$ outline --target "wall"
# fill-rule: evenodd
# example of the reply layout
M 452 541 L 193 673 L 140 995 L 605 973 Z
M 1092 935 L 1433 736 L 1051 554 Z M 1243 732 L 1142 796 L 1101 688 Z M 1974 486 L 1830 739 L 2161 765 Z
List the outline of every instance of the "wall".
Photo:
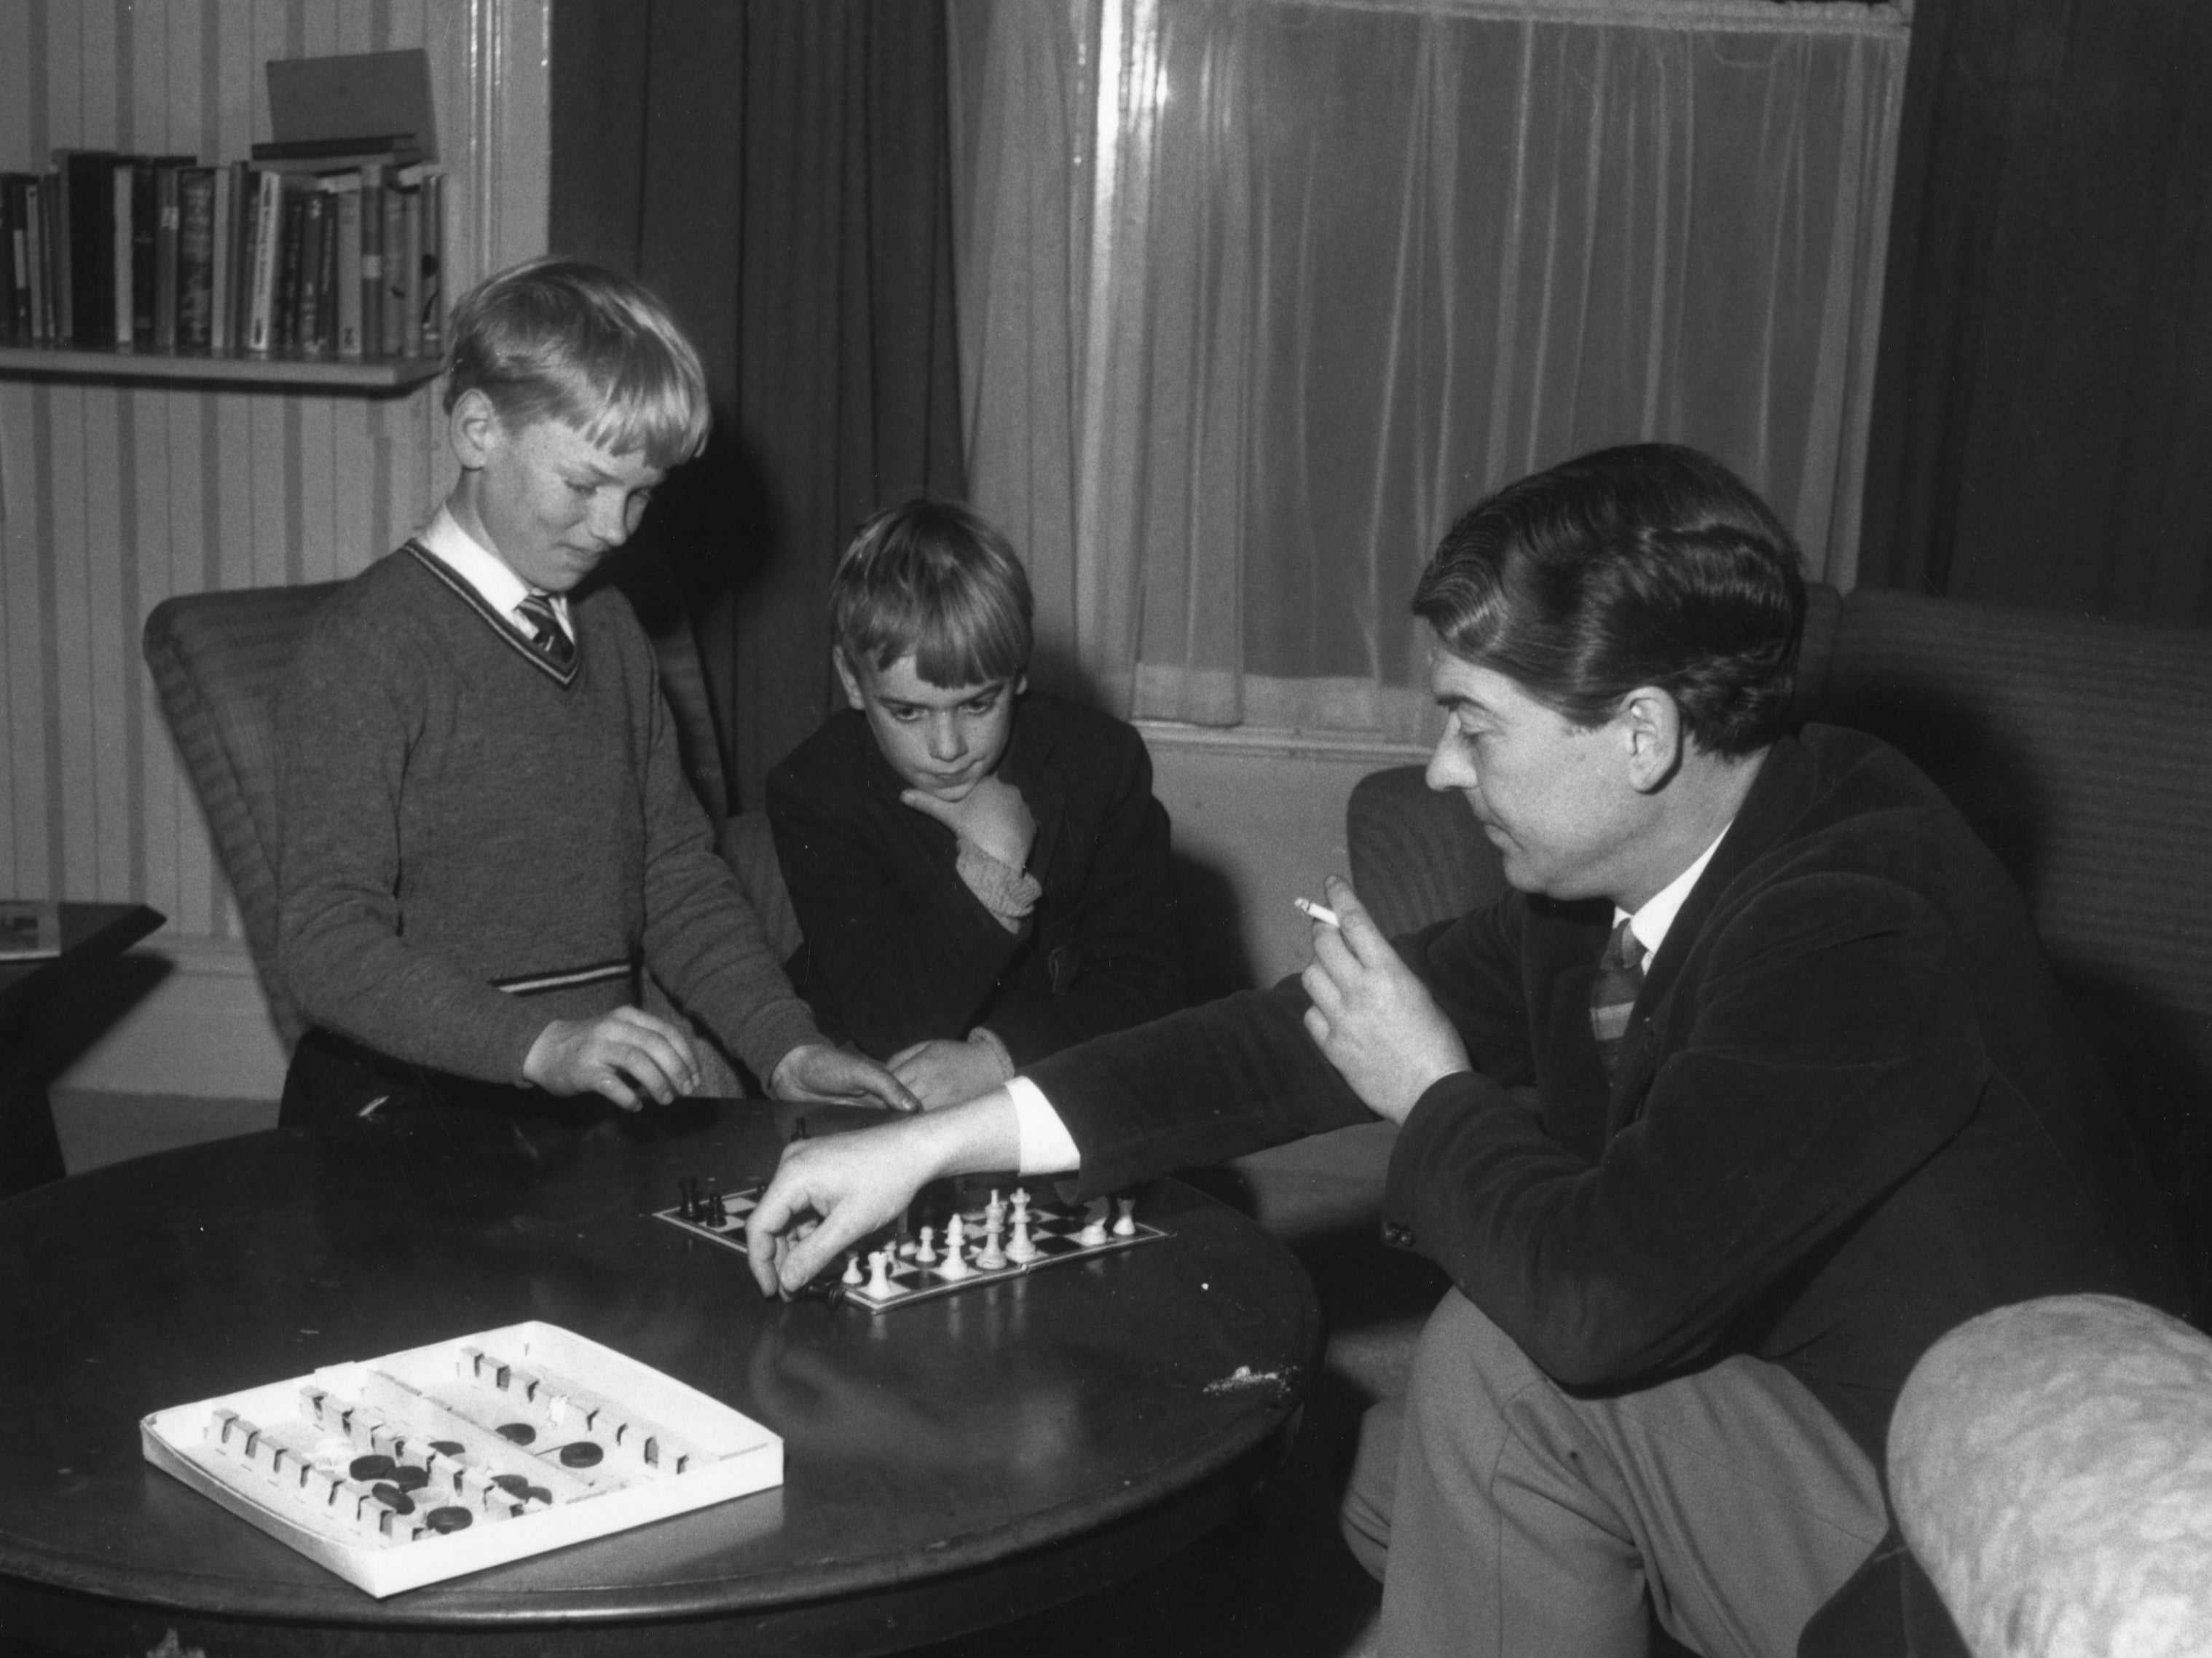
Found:
M 253 1006 L 237 918 L 214 860 L 189 782 L 181 776 L 137 651 L 145 612 L 169 593 L 349 575 L 407 533 L 448 483 L 432 390 L 391 398 L 0 378 L 0 894 L 144 901 L 171 918 L 153 946 L 176 967 L 143 1011 L 202 1027 L 216 1075 L 265 1071 L 275 1041 Z M 430 56 L 441 158 L 449 175 L 448 292 L 544 246 L 547 0 L 0 0 L 0 169 L 44 170 L 58 146 L 240 158 L 269 134 L 263 64 L 270 58 L 424 46 Z

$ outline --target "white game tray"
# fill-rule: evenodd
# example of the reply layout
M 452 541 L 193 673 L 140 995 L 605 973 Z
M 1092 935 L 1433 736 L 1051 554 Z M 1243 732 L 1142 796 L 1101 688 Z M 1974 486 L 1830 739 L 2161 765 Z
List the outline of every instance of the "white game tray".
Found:
M 781 1439 L 738 1412 L 627 1357 L 559 1327 L 533 1321 L 156 1412 L 141 1423 L 146 1460 L 377 1598 L 638 1526 L 781 1484 Z

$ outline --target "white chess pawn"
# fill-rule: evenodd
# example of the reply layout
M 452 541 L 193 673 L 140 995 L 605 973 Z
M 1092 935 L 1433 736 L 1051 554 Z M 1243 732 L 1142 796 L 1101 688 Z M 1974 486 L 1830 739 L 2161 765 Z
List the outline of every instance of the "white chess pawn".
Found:
M 842 1280 L 845 1285 L 856 1285 L 863 1282 L 859 1263 L 860 1256 L 858 1251 L 848 1251 L 846 1257 L 846 1264 Z
M 1029 1218 L 1030 1196 L 1024 1188 L 1017 1187 L 1012 1194 L 1012 1218 L 1018 1224 L 1026 1221 Z
M 1137 1229 L 1133 1217 L 1136 1200 L 1130 1197 L 1123 1197 L 1117 1199 L 1119 1216 L 1111 1228 L 1114 1236 L 1125 1237 L 1134 1236 Z
M 998 1270 L 1006 1266 L 1007 1257 L 1001 1247 L 1000 1223 L 996 1218 L 988 1218 L 984 1242 L 975 1259 L 975 1266 L 987 1270 Z
M 963 1255 L 963 1221 L 957 1212 L 948 1219 L 945 1230 L 944 1259 L 937 1269 L 940 1276 L 949 1278 L 958 1278 L 969 1275 L 972 1270 Z
M 878 1250 L 872 1253 L 869 1258 L 871 1272 L 867 1284 L 868 1292 L 872 1296 L 881 1297 L 887 1296 L 891 1287 L 889 1273 L 892 1256 L 889 1250 Z
M 1109 1206 L 1107 1198 L 1093 1198 L 1089 1203 L 1085 1223 L 1077 1236 L 1077 1242 L 1085 1246 L 1096 1246 L 1106 1242 L 1108 1236 L 1107 1217 Z
M 1036 1258 L 1041 1252 L 1030 1237 L 1029 1218 L 1023 1206 L 1018 1203 L 1014 1212 L 1012 1237 L 1006 1252 L 1008 1260 L 1018 1262 L 1024 1262 Z
M 914 1258 L 919 1264 L 927 1265 L 934 1263 L 938 1258 L 934 1247 L 935 1228 L 926 1225 L 920 1229 L 920 1242 L 914 1253 Z

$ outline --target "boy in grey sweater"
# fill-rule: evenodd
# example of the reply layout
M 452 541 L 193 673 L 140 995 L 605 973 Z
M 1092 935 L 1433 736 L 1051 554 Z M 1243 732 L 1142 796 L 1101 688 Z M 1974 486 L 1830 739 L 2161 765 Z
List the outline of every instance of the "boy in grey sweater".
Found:
M 702 446 L 709 421 L 703 373 L 694 350 L 653 297 L 612 272 L 562 259 L 539 259 L 494 276 L 457 307 L 445 403 L 459 477 L 444 507 L 422 532 L 345 586 L 319 611 L 284 690 L 280 714 L 280 970 L 314 1026 L 295 1055 L 280 1116 L 289 1123 L 418 1107 L 559 1114 L 552 1099 L 596 1095 L 630 1110 L 697 1090 L 703 1058 L 682 1024 L 641 1007 L 644 972 L 781 1097 L 865 1099 L 910 1110 L 912 1097 L 881 1066 L 826 1043 L 782 973 L 684 776 L 649 644 L 623 596 L 586 579 L 633 531 L 656 483 Z

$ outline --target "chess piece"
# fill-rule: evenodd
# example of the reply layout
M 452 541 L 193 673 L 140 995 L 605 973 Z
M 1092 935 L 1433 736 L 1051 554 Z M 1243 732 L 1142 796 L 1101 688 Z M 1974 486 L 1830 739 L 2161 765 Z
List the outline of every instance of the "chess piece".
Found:
M 870 1273 L 866 1288 L 871 1296 L 880 1298 L 889 1296 L 891 1286 L 889 1275 L 890 1259 L 890 1251 L 878 1249 L 870 1254 Z
M 983 1244 L 975 1259 L 975 1266 L 987 1270 L 999 1270 L 1006 1265 L 1007 1258 L 1001 1247 L 1000 1223 L 996 1218 L 987 1218 L 987 1228 Z
M 1101 1197 L 1091 1199 L 1087 1210 L 1085 1223 L 1077 1235 L 1077 1242 L 1086 1247 L 1093 1247 L 1105 1243 L 1109 1236 L 1107 1218 L 1109 1206 L 1107 1199 Z
M 1008 1260 L 1018 1262 L 1025 1262 L 1036 1258 L 1041 1253 L 1030 1236 L 1029 1217 L 1026 1212 L 1025 1206 L 1018 1201 L 1014 1211 L 1012 1237 L 1006 1252 Z
M 984 1217 L 987 1231 L 998 1230 L 1003 1224 L 1006 1211 L 1006 1206 L 997 1188 L 993 1188 L 984 1211 Z
M 1119 1216 L 1111 1228 L 1114 1236 L 1126 1237 L 1134 1236 L 1137 1229 L 1133 1220 L 1134 1198 L 1123 1197 L 1117 1199 Z
M 963 1255 L 963 1224 L 961 1218 L 957 1212 L 948 1219 L 945 1230 L 944 1259 L 937 1269 L 940 1276 L 948 1278 L 959 1278 L 970 1275 L 972 1270 Z
M 1029 1207 L 1030 1196 L 1024 1188 L 1017 1187 L 1012 1194 L 1012 1218 L 1018 1224 L 1030 1219 Z
M 920 1230 L 919 1242 L 915 1250 L 914 1258 L 918 1264 L 927 1265 L 933 1264 L 939 1257 L 934 1248 L 935 1230 L 933 1226 L 924 1225 Z
M 694 1193 L 694 1182 L 689 1176 L 678 1181 L 679 1194 L 678 1218 L 687 1222 L 696 1219 L 696 1208 Z
M 848 1285 L 857 1285 L 863 1281 L 859 1265 L 859 1251 L 848 1251 L 846 1258 L 846 1265 L 842 1281 Z

